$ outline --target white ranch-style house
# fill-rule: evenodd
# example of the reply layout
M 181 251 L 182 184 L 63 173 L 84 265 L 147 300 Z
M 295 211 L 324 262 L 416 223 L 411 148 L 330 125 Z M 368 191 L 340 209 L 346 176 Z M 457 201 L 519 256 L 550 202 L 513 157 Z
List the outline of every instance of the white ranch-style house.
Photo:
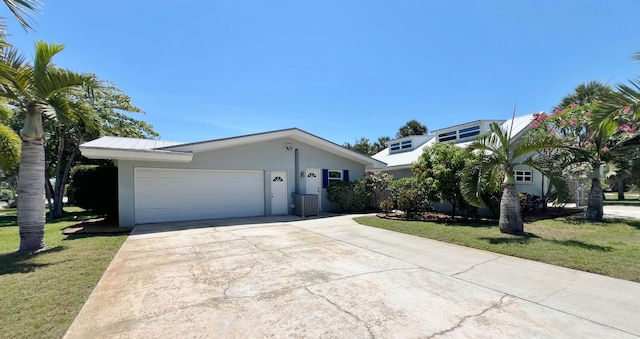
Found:
M 364 178 L 366 172 L 385 168 L 386 164 L 380 161 L 344 148 L 327 140 L 295 128 L 221 139 L 190 143 L 169 142 L 156 140 L 109 137 L 102 137 L 79 146 L 83 156 L 94 159 L 113 159 L 118 168 L 119 224 L 123 227 L 149 223 L 241 217 L 295 214 L 296 198 L 303 194 L 316 195 L 310 201 L 318 204 L 314 211 L 339 211 L 338 207 L 327 200 L 326 188 L 332 180 L 347 181 Z

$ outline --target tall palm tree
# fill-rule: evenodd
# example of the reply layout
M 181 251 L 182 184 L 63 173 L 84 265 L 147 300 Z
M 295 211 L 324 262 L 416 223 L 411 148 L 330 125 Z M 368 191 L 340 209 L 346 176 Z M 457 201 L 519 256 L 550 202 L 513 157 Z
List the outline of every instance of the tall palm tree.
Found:
M 586 82 L 575 87 L 574 91 L 562 98 L 560 102 L 554 109 L 561 110 L 572 104 L 579 106 L 585 105 L 585 104 L 597 102 L 601 96 L 605 95 L 612 92 L 610 86 L 596 81 Z
M 482 199 L 480 194 L 482 182 L 489 181 L 493 182 L 504 176 L 502 196 L 500 202 L 499 228 L 502 233 L 515 234 L 522 234 L 524 230 L 523 222 L 520 211 L 520 201 L 515 185 L 514 168 L 518 165 L 527 165 L 533 167 L 549 178 L 551 182 L 558 191 L 564 191 L 566 185 L 562 177 L 545 169 L 543 165 L 536 160 L 536 151 L 544 149 L 561 147 L 563 143 L 560 139 L 550 134 L 538 136 L 534 138 L 525 136 L 511 143 L 511 127 L 508 131 L 502 129 L 498 123 L 492 123 L 489 128 L 489 132 L 480 136 L 468 146 L 469 151 L 484 152 L 484 157 L 479 166 L 480 170 L 475 172 L 464 180 L 461 184 L 462 192 L 466 200 L 472 205 L 479 207 L 484 207 L 485 203 Z
M 20 245 L 19 252 L 32 252 L 44 249 L 44 232 L 45 160 L 43 144 L 45 140 L 43 117 L 54 117 L 66 122 L 81 120 L 86 111 L 73 109 L 73 105 L 67 100 L 68 95 L 74 92 L 79 93 L 85 88 L 98 88 L 95 77 L 59 68 L 53 62 L 53 57 L 64 49 L 62 45 L 50 44 L 40 41 L 35 44 L 34 64 L 26 64 L 23 57 L 11 49 L 3 54 L 5 64 L 12 66 L 13 72 L 9 78 L 10 84 L 0 86 L 0 96 L 9 100 L 17 107 L 25 112 L 25 122 L 20 134 L 22 141 L 22 152 L 20 161 L 18 183 L 18 223 L 20 235 Z
M 11 110 L 2 103 L 2 122 L 0 122 L 0 169 L 6 171 L 13 168 L 18 164 L 21 150 L 20 145 L 20 138 L 11 128 L 6 125 L 7 113 Z M 32 13 L 38 13 L 41 3 L 39 0 L 2 0 L 5 5 L 25 30 L 34 30 L 28 21 Z M 0 83 L 9 83 L 7 77 L 10 76 L 12 70 L 9 65 L 0 62 Z M 6 26 L 0 20 L 0 46 L 7 46 L 6 40 Z

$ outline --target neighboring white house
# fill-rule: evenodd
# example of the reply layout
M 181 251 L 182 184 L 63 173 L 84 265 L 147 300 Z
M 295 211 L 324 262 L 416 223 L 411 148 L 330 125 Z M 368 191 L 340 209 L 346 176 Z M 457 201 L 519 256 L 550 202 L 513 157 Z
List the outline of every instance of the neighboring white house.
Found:
M 294 213 L 295 193 L 318 194 L 319 211 L 333 211 L 339 209 L 327 200 L 326 188 L 331 180 L 352 180 L 364 178 L 365 172 L 386 168 L 385 163 L 346 149 L 336 144 L 301 130 L 295 128 L 256 134 L 191 143 L 180 143 L 155 140 L 112 137 L 104 137 L 80 145 L 81 155 L 93 159 L 113 159 L 118 168 L 119 221 L 122 227 L 147 223 L 255 216 L 285 215 Z
M 379 170 L 393 175 L 394 178 L 412 177 L 411 164 L 418 160 L 419 156 L 423 153 L 423 149 L 440 142 L 453 142 L 456 146 L 465 147 L 478 136 L 487 132 L 490 124 L 494 122 L 501 124 L 501 129 L 509 131 L 513 125 L 511 133 L 511 143 L 519 139 L 530 129 L 530 125 L 534 118 L 533 113 L 506 120 L 479 120 L 432 131 L 433 134 L 413 136 L 392 140 L 387 143 L 388 147 L 371 157 L 385 163 L 387 167 Z M 543 189 L 546 193 L 548 181 L 536 170 L 527 166 L 517 166 L 515 170 L 516 186 L 519 192 L 543 196 Z

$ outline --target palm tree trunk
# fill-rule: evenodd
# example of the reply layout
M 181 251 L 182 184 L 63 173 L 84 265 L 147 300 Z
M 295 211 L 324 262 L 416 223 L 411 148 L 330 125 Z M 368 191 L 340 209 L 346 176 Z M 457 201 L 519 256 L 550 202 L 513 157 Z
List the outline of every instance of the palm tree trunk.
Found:
M 600 180 L 598 178 L 594 178 L 592 181 L 588 202 L 586 213 L 586 219 L 592 221 L 601 221 L 603 218 L 603 193 L 602 188 L 600 184 Z
M 616 177 L 616 183 L 618 195 L 618 200 L 625 200 L 624 191 L 624 178 L 622 175 L 618 174 Z
M 45 156 L 43 144 L 44 138 L 41 110 L 40 106 L 36 104 L 29 104 L 24 126 L 21 132 L 22 142 L 22 151 L 19 168 L 18 184 L 17 215 L 20 237 L 20 246 L 18 252 L 29 253 L 45 249 L 44 238 L 45 210 L 44 192 L 45 188 Z
M 27 141 L 23 141 L 21 158 L 19 170 L 17 208 L 18 207 L 17 218 L 20 236 L 20 245 L 19 252 L 34 252 L 45 248 L 44 239 L 45 208 L 44 193 L 44 148 L 42 144 Z
M 510 234 L 522 234 L 524 230 L 522 217 L 520 211 L 520 202 L 518 194 L 514 184 L 505 184 L 500 204 L 500 211 L 499 226 L 500 232 Z

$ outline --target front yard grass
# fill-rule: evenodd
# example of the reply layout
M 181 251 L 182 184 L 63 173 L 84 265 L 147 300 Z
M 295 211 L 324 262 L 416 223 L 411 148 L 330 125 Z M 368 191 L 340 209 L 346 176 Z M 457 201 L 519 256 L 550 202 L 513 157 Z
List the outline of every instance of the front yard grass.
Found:
M 0 338 L 61 338 L 64 334 L 99 280 L 111 260 L 126 238 L 126 235 L 105 235 L 97 236 L 87 235 L 65 236 L 60 232 L 63 228 L 76 224 L 80 221 L 94 216 L 89 213 L 78 209 L 65 209 L 71 212 L 65 218 L 58 220 L 47 220 L 45 227 L 45 240 L 48 250 L 40 254 L 28 255 L 18 255 L 14 253 L 19 248 L 19 236 L 15 213 L 0 214 L 0 321 L 1 327 Z
M 594 223 L 585 221 L 580 217 L 570 217 L 542 220 L 525 224 L 525 236 L 515 236 L 500 233 L 497 225 L 477 224 L 450 224 L 427 222 L 382 219 L 374 216 L 367 216 L 354 218 L 358 223 L 371 226 L 489 251 L 605 275 L 617 278 L 640 282 L 640 220 L 624 219 L 606 219 L 602 222 Z

